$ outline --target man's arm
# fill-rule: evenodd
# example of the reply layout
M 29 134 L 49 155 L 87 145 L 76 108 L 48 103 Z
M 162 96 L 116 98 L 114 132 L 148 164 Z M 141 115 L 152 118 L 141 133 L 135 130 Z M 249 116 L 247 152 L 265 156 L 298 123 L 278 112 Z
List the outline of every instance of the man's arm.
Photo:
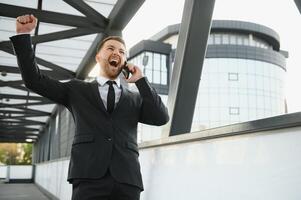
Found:
M 31 38 L 29 34 L 20 34 L 22 35 L 17 35 L 10 38 L 12 42 L 17 59 L 19 67 L 21 72 L 22 78 L 27 88 L 55 102 L 60 104 L 67 105 L 68 98 L 67 97 L 68 93 L 69 83 L 62 83 L 56 80 L 54 80 L 40 73 L 40 72 L 35 60 L 35 56 L 34 52 L 32 48 Z M 26 15 L 17 18 L 16 25 L 16 30 L 17 34 L 24 33 L 30 33 L 36 26 L 37 19 L 32 15 Z
M 142 103 L 139 122 L 147 124 L 160 126 L 166 124 L 169 120 L 168 110 L 167 109 L 163 103 L 160 97 L 156 92 L 150 85 L 146 77 L 143 77 L 135 82 L 136 85 L 142 98 Z
M 128 68 L 132 75 L 128 80 L 127 78 L 127 82 L 131 83 L 135 83 L 139 91 L 140 95 L 142 99 L 142 104 L 141 106 L 139 122 L 152 125 L 158 125 L 158 126 L 166 124 L 169 120 L 168 110 L 167 109 L 163 103 L 160 97 L 156 92 L 150 85 L 146 77 L 143 77 L 141 70 L 136 66 L 130 63 L 127 64 Z

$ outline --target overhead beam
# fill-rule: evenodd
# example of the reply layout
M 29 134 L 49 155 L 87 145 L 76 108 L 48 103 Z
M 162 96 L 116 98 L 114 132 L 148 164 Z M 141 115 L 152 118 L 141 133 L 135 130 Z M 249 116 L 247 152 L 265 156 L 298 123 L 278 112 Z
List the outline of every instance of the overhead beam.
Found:
M 20 132 L 24 134 L 29 131 L 39 131 L 39 129 L 35 128 L 30 128 L 22 126 L 17 125 L 13 127 L 11 127 L 1 128 L 1 133 L 4 134 L 11 133 L 9 134 L 14 134 L 18 133 L 16 131 Z M 37 133 L 36 135 L 38 135 Z
M 20 85 L 10 85 L 9 87 L 16 89 L 25 91 L 26 92 L 29 90 L 25 87 Z M 0 79 L 0 87 L 5 87 L 8 85 L 5 85 L 5 81 L 1 81 Z
M 41 35 L 33 36 L 32 39 L 32 44 L 36 44 L 41 43 L 55 41 L 65 39 L 69 39 L 75 37 L 83 36 L 96 33 L 100 31 L 98 30 L 92 30 L 85 28 L 75 28 L 73 29 L 62 31 L 51 33 Z
M 10 104 L 0 103 L 0 108 L 7 107 L 13 108 L 24 109 L 25 106 L 30 106 L 41 105 L 52 104 L 56 104 L 50 100 L 46 99 L 42 102 L 36 102 L 24 103 L 14 104 Z
M 294 0 L 297 7 L 301 15 L 301 0 Z
M 0 87 L 9 86 L 9 87 L 12 86 L 18 86 L 24 84 L 23 80 L 16 80 L 14 81 L 0 81 Z
M 82 0 L 62 0 L 83 14 L 91 21 L 92 21 L 97 24 L 101 27 L 106 27 L 108 23 L 108 19 L 92 8 Z
M 12 136 L 10 135 L 18 136 L 22 136 L 20 137 L 26 136 L 24 137 L 29 136 L 39 136 L 39 134 L 31 133 L 17 132 L 12 133 L 8 133 L 0 132 L 0 137 L 3 136 Z
M 59 73 L 62 73 L 69 78 L 74 78 L 75 74 L 75 73 L 62 67 L 50 62 L 45 60 L 38 57 L 35 57 L 37 64 L 43 65 L 43 66 L 51 69 L 54 70 Z M 14 55 L 14 50 L 13 52 L 12 46 L 7 46 L 7 44 L 5 43 L 0 44 L 0 49 L 7 53 Z M 4 42 L 6 42 L 5 40 Z
M 215 0 L 186 0 L 185 2 L 182 20 L 179 35 L 178 43 L 176 52 L 175 63 L 173 69 L 172 76 L 168 98 L 168 104 L 170 119 L 169 123 L 165 126 L 165 135 L 175 135 L 189 133 L 190 131 L 194 113 L 195 106 L 203 64 L 206 52 L 208 38 L 211 26 L 212 16 Z
M 0 3 L 0 16 L 7 17 L 15 18 L 21 15 L 29 14 L 33 14 L 41 22 L 56 24 L 61 25 L 75 27 L 83 27 L 91 29 L 100 30 L 101 30 L 106 27 L 104 26 L 100 26 L 100 25 L 90 21 L 89 19 L 85 17 L 67 14 L 60 13 L 49 11 L 35 9 L 31 8 L 23 7 L 12 5 Z
M 121 37 L 121 32 L 129 22 L 139 9 L 141 7 L 145 0 L 118 0 L 114 7 L 113 8 L 108 18 L 109 19 L 109 23 L 106 28 L 103 34 L 98 34 L 98 35 L 92 43 L 88 51 L 81 62 L 76 72 L 76 77 L 79 79 L 83 79 L 87 77 L 89 73 L 95 65 L 96 63 L 95 59 L 96 51 L 98 45 L 106 36 L 111 35 L 120 35 Z
M 38 70 L 43 74 L 45 74 L 45 75 L 53 77 L 59 80 L 62 80 L 70 78 L 69 74 L 67 77 L 65 74 L 62 74 L 52 70 L 40 70 L 42 69 Z M 17 67 L 10 66 L 0 65 L 0 72 L 3 72 L 16 74 L 20 74 L 20 69 Z M 1 79 L 0 81 L 1 83 Z
M 3 129 L 2 127 L 0 132 L 3 134 L 14 134 L 18 132 L 23 133 L 35 133 L 37 136 L 38 134 L 34 132 L 36 132 L 40 130 L 37 128 L 30 128 L 22 126 L 18 126 L 20 127 L 16 127 L 12 128 L 13 127 L 7 128 L 8 127 L 4 128 Z
M 26 99 L 30 100 L 34 100 L 43 101 L 47 98 L 39 96 L 32 96 L 20 95 L 4 94 L 0 94 L 0 98 L 4 98 L 15 99 L 26 100 Z
M 28 115 L 43 116 L 47 116 L 52 114 L 50 113 L 38 113 L 27 111 L 23 111 L 7 110 L 0 110 L 0 113 L 7 114 L 22 114 L 26 115 L 26 118 Z
M 22 119 L 32 117 L 38 117 L 45 116 L 49 116 L 52 114 L 45 115 L 47 114 L 34 114 L 22 113 L 25 115 L 19 116 L 1 116 L 0 114 L 0 119 Z
M 21 111 L 9 110 L 8 110 L 0 110 L 1 113 L 5 113 L 14 114 L 25 114 L 30 112 Z
M 24 106 L 31 104 L 32 104 L 34 103 L 20 104 L 8 104 L 2 103 L 1 105 L 0 103 L 0 107 L 9 107 L 23 110 L 28 111 L 34 113 L 49 113 L 44 111 L 39 110 L 31 109 L 27 107 Z M 34 104 L 37 105 L 43 104 L 41 103 L 39 104 Z
M 44 125 L 47 123 L 43 122 L 31 120 L 27 120 L 23 119 L 21 121 L 17 121 L 5 120 L 5 121 L 1 119 L 0 118 L 0 123 L 2 124 L 6 124 L 11 126 L 16 125 L 22 125 L 20 124 L 25 125 Z

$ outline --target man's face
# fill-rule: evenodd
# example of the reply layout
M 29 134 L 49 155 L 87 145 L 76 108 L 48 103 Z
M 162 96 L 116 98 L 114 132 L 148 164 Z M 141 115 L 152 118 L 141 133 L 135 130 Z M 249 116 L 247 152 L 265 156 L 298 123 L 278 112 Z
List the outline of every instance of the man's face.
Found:
M 107 40 L 97 54 L 96 56 L 96 60 L 99 64 L 101 67 L 101 75 L 102 75 L 110 79 L 116 79 L 120 73 L 124 64 L 126 60 L 125 50 L 125 46 L 120 42 L 116 40 Z

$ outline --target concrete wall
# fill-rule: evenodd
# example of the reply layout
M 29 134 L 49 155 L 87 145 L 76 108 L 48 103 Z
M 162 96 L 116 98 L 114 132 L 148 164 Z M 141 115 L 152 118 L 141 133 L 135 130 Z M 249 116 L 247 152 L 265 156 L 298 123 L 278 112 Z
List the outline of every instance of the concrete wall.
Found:
M 209 139 L 205 137 L 201 137 L 202 132 L 188 134 L 178 137 L 186 138 L 186 142 L 165 143 L 160 140 L 145 144 L 140 144 L 140 158 L 145 187 L 145 191 L 141 194 L 141 200 L 164 200 L 168 199 L 179 200 L 187 199 L 194 200 L 204 199 L 209 200 L 218 200 L 223 199 L 228 200 L 262 200 L 281 200 L 285 199 L 296 200 L 301 199 L 301 126 L 296 127 L 286 128 L 267 131 L 259 131 L 242 135 L 235 135 Z M 68 158 L 39 164 L 36 165 L 36 183 L 57 197 L 62 200 L 66 200 L 70 199 L 72 190 L 70 185 L 66 182 L 67 176 Z M 171 138 L 169 140 L 177 141 Z

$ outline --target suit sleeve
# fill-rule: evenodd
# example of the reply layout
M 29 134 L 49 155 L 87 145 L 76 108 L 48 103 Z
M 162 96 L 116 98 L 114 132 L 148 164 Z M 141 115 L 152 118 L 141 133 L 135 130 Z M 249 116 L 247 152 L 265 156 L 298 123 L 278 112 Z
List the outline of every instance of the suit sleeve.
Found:
M 144 77 L 140 79 L 135 83 L 139 91 L 142 101 L 140 112 L 140 117 L 139 122 L 152 125 L 159 125 L 157 126 L 163 125 L 167 123 L 169 119 L 168 111 L 164 104 L 163 103 L 160 97 L 156 92 L 150 85 L 146 77 Z
M 38 94 L 47 98 L 57 103 L 64 105 L 68 105 L 68 91 L 70 86 L 70 82 L 62 83 L 57 80 L 51 79 L 51 78 L 40 73 L 39 69 L 35 60 L 35 56 L 34 52 L 32 48 L 31 38 L 29 34 L 23 34 L 21 35 L 17 35 L 10 38 L 12 42 L 15 53 L 17 57 L 17 61 L 21 72 L 21 75 L 26 87 L 31 90 Z

